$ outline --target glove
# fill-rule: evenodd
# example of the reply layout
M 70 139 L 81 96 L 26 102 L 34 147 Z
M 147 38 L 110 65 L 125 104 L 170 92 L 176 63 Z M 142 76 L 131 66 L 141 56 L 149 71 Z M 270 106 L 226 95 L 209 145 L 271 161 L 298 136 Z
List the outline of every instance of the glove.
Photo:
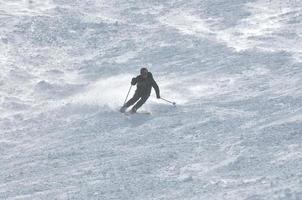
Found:
M 135 85 L 136 83 L 136 79 L 134 77 L 131 82 L 131 85 Z

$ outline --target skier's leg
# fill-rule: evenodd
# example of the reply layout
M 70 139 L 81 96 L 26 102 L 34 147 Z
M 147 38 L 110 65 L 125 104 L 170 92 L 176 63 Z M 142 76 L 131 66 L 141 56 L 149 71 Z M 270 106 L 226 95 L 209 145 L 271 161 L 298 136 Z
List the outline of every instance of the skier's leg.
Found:
M 124 106 L 127 108 L 132 105 L 139 100 L 140 96 L 139 94 L 135 93 L 134 95 Z
M 149 97 L 149 95 L 145 95 L 147 96 L 142 96 L 140 100 L 133 106 L 132 111 L 134 111 L 134 112 L 138 109 L 146 102 Z
M 120 112 L 124 113 L 127 109 L 128 107 L 132 105 L 137 101 L 139 100 L 140 96 L 140 94 L 139 96 L 136 92 L 133 97 L 120 108 Z

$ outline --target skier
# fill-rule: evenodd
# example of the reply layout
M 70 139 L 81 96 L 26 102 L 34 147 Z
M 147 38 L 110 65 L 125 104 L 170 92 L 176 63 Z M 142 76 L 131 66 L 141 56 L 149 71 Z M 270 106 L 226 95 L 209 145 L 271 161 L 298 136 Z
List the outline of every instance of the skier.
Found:
M 146 102 L 150 95 L 152 87 L 155 89 L 157 98 L 159 99 L 160 97 L 160 91 L 158 86 L 153 77 L 152 73 L 148 72 L 147 68 L 141 68 L 140 71 L 140 75 L 136 77 L 132 78 L 131 85 L 137 85 L 137 88 L 133 97 L 126 103 L 121 107 L 120 111 L 123 113 L 125 112 L 127 108 L 134 104 L 135 104 L 132 108 L 130 112 L 135 114 L 137 110 Z

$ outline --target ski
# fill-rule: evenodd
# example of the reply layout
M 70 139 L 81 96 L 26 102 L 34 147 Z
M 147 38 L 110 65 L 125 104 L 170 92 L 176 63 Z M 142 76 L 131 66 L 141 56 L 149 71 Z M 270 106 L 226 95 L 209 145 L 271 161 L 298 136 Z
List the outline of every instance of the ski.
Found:
M 140 111 L 133 113 L 130 111 L 126 111 L 128 112 L 120 112 L 123 114 L 128 116 L 135 115 L 150 115 L 153 113 L 146 111 Z

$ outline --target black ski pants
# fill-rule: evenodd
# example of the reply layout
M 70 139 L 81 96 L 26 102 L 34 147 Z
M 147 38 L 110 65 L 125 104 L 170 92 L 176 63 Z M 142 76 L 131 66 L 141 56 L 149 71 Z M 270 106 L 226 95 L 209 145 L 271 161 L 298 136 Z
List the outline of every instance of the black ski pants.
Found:
M 135 108 L 136 110 L 138 109 L 146 102 L 150 95 L 151 94 L 142 95 L 136 92 L 134 95 L 125 105 L 127 108 L 134 104 L 135 102 L 136 104 L 132 107 Z

